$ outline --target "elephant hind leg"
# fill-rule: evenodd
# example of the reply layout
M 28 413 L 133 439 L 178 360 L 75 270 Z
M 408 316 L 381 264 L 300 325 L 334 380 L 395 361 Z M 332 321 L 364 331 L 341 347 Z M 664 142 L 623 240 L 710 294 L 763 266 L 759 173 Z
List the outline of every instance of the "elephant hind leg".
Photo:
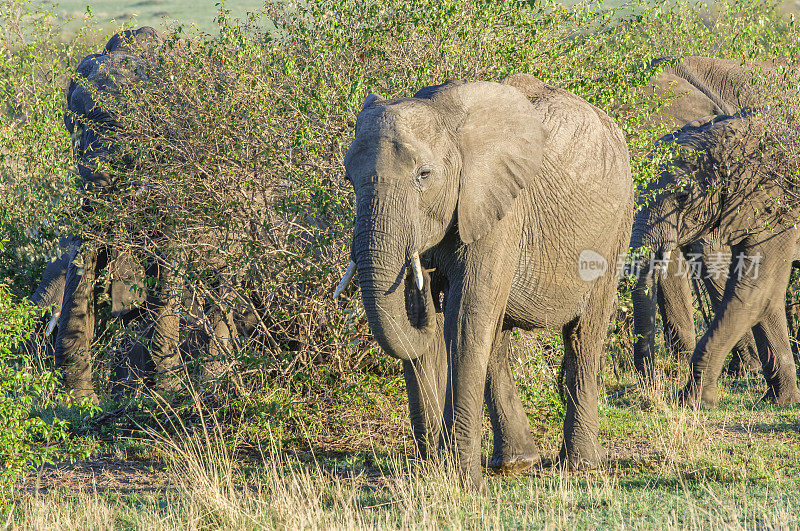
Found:
M 732 352 L 732 357 L 725 370 L 726 374 L 738 378 L 746 377 L 757 374 L 761 367 L 761 365 L 757 351 L 757 346 L 754 337 L 754 331 L 748 331 L 736 345 Z
M 562 463 L 571 468 L 586 466 L 596 466 L 602 463 L 606 456 L 606 452 L 599 443 L 599 425 L 597 409 L 599 391 L 597 377 L 599 373 L 600 358 L 616 294 L 614 278 L 599 280 L 591 295 L 584 313 L 563 327 L 562 332 L 565 352 L 564 357 L 564 393 L 566 401 L 566 413 L 564 423 L 564 439 L 560 452 L 559 458 Z
M 797 387 L 797 377 L 790 344 L 788 339 L 786 318 L 783 308 L 778 307 L 769 312 L 765 318 L 753 328 L 757 347 L 768 389 L 763 399 L 780 404 L 800 403 L 800 392 Z
M 493 431 L 493 452 L 489 465 L 496 473 L 515 473 L 529 468 L 541 460 L 529 428 L 529 423 L 510 369 L 508 354 L 511 330 L 503 330 L 499 328 L 493 345 L 488 364 L 485 391 L 485 399 Z

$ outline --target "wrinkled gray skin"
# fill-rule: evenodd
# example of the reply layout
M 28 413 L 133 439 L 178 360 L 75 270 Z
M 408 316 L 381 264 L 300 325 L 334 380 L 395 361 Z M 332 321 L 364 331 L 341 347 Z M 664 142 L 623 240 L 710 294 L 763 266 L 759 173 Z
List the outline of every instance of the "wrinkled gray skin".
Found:
M 616 276 L 610 272 L 585 282 L 578 275 L 579 254 L 588 249 L 612 265 L 627 244 L 631 221 L 633 192 L 626 144 L 619 129 L 604 113 L 575 96 L 526 75 L 514 75 L 498 83 L 449 84 L 420 90 L 415 97 L 385 101 L 369 95 L 357 120 L 355 139 L 345 158 L 345 167 L 356 192 L 357 212 L 352 247 L 369 326 L 384 351 L 403 361 L 415 438 L 422 455 L 427 455 L 441 438 L 452 452 L 466 482 L 480 489 L 485 488 L 480 469 L 479 453 L 482 406 L 486 400 L 494 433 L 494 461 L 534 450 L 522 405 L 510 373 L 506 351 L 513 326 L 529 329 L 562 327 L 567 408 L 560 457 L 567 465 L 598 464 L 605 454 L 598 441 L 597 382 L 599 359 L 616 293 Z M 421 292 L 415 285 L 410 260 L 416 251 L 422 255 L 424 283 Z
M 57 323 L 60 315 L 64 291 L 66 271 L 68 266 L 69 257 L 71 250 L 72 238 L 62 238 L 59 243 L 59 255 L 47 264 L 42 279 L 34 292 L 29 298 L 32 304 L 40 308 L 51 308 L 50 312 L 44 315 L 40 324 L 47 335 L 51 334 Z M 27 351 L 38 359 L 42 359 L 53 352 L 42 353 L 39 349 L 40 342 L 38 337 L 33 337 L 23 346 Z
M 733 259 L 721 301 L 705 335 L 697 342 L 691 360 L 691 379 L 678 397 L 682 400 L 713 405 L 717 400 L 716 384 L 726 357 L 738 340 L 753 328 L 763 372 L 768 385 L 766 398 L 781 403 L 796 403 L 799 399 L 794 364 L 788 339 L 785 311 L 785 292 L 798 238 L 795 220 L 773 208 L 773 200 L 783 194 L 773 180 L 759 172 L 761 154 L 757 135 L 750 131 L 748 118 L 721 116 L 689 123 L 674 135 L 669 135 L 661 141 L 679 144 L 685 150 L 644 193 L 656 196 L 651 203 L 637 214 L 632 233 L 631 248 L 645 246 L 653 250 L 657 259 L 669 256 L 679 247 L 688 245 L 702 238 L 731 249 L 733 256 L 745 256 L 744 265 L 750 267 L 754 255 L 761 254 L 758 276 L 734 274 L 733 268 L 737 261 Z M 656 305 L 654 283 L 658 275 L 648 275 L 644 266 L 633 293 L 634 314 L 637 329 L 652 332 Z M 640 362 L 639 368 L 647 374 L 653 363 L 651 349 Z M 722 168 L 727 169 L 727 175 L 720 174 Z
M 111 285 L 112 301 L 119 302 L 113 310 L 116 315 L 126 315 L 127 325 L 141 312 L 153 317 L 139 332 L 150 341 L 151 364 L 146 358 L 144 346 L 136 343 L 117 365 L 115 379 L 124 387 L 130 380 L 141 380 L 143 374 L 152 371 L 169 374 L 180 362 L 177 346 L 178 330 L 178 316 L 172 309 L 174 297 L 166 291 L 173 283 L 165 271 L 147 271 L 150 275 L 158 277 L 162 287 L 160 296 L 149 295 L 140 311 L 130 313 L 143 301 L 137 300 L 128 305 L 124 302 L 134 285 L 141 287 L 144 273 L 132 257 L 119 255 L 113 250 L 93 248 L 76 238 L 76 244 L 68 259 L 62 308 L 55 345 L 56 366 L 62 369 L 66 387 L 73 390 L 77 398 L 87 397 L 96 400 L 92 382 L 93 369 L 90 348 L 95 329 L 97 280 L 101 271 L 110 265 L 111 278 L 119 280 Z M 104 139 L 105 135 L 119 126 L 116 118 L 102 109 L 95 100 L 95 93 L 117 94 L 121 85 L 136 82 L 138 78 L 134 48 L 160 43 L 160 36 L 153 28 L 145 27 L 135 30 L 127 30 L 112 37 L 101 54 L 88 55 L 76 69 L 83 78 L 82 82 L 71 81 L 67 93 L 67 111 L 65 115 L 65 126 L 70 133 L 83 189 L 102 194 L 113 193 L 114 176 L 99 164 L 106 160 L 113 149 Z M 91 204 L 85 200 L 84 210 L 91 209 Z
M 777 63 L 767 61 L 761 62 L 750 62 L 743 66 L 740 61 L 694 56 L 687 56 L 677 60 L 666 56 L 651 62 L 648 68 L 661 68 L 659 74 L 655 76 L 645 90 L 654 90 L 659 99 L 670 98 L 669 102 L 652 117 L 654 123 L 666 125 L 670 130 L 675 130 L 692 121 L 714 115 L 731 115 L 758 104 L 758 87 L 754 86 L 754 80 L 758 80 L 763 74 L 775 71 Z
M 730 115 L 757 104 L 757 91 L 753 82 L 761 73 L 774 71 L 776 67 L 774 62 L 751 62 L 744 66 L 739 61 L 693 56 L 688 56 L 677 60 L 665 56 L 654 61 L 647 68 L 662 68 L 661 72 L 652 79 L 645 90 L 654 90 L 657 97 L 671 100 L 652 117 L 652 122 L 664 125 L 671 130 L 675 130 L 692 121 L 714 115 Z M 657 301 L 665 331 L 666 344 L 673 355 L 681 359 L 691 356 L 696 344 L 693 314 L 693 298 L 688 278 L 675 275 L 676 268 L 685 267 L 685 258 L 681 249 L 676 249 L 670 258 L 670 268 L 657 284 Z M 640 375 L 649 379 L 651 366 L 645 369 L 645 360 L 651 360 L 654 346 L 654 335 L 647 316 L 639 312 L 635 327 L 636 339 L 634 347 L 634 359 Z M 760 367 L 753 333 L 748 330 L 733 349 L 733 356 L 727 371 L 736 374 L 746 374 Z M 703 284 L 715 310 L 719 303 L 726 276 L 718 279 L 704 279 Z M 694 253 L 715 252 L 732 252 L 729 248 L 719 248 L 712 242 L 694 242 L 684 249 L 694 245 Z
M 694 296 L 688 277 L 681 273 L 691 268 L 699 273 L 703 287 L 709 298 L 711 312 L 718 312 L 728 275 L 727 270 L 710 273 L 706 265 L 709 257 L 719 262 L 718 253 L 730 255 L 731 251 L 729 247 L 718 242 L 702 239 L 684 248 L 673 251 L 668 268 L 657 284 L 657 303 L 664 327 L 665 341 L 668 349 L 676 359 L 689 361 L 696 345 L 696 335 L 694 319 Z M 729 374 L 736 377 L 744 377 L 761 371 L 761 364 L 754 333 L 751 329 L 740 339 L 732 350 L 732 357 L 725 370 Z M 644 362 L 651 359 L 655 340 L 655 324 L 640 318 L 634 350 L 635 364 L 640 375 L 645 378 L 652 378 L 651 367 Z M 800 267 L 800 244 L 795 249 L 793 267 Z

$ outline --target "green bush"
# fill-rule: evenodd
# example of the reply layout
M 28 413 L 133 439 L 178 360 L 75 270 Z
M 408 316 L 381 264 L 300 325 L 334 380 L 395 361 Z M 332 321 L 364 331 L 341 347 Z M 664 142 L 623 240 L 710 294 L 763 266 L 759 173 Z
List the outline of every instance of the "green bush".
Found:
M 398 363 L 386 358 L 371 340 L 357 291 L 335 302 L 330 295 L 347 262 L 353 219 L 353 193 L 343 174 L 342 158 L 352 138 L 355 119 L 368 92 L 389 98 L 412 95 L 418 88 L 451 80 L 499 80 L 510 73 L 525 72 L 572 91 L 609 113 L 627 134 L 636 182 L 645 183 L 654 174 L 646 154 L 663 131 L 648 124 L 647 118 L 665 102 L 640 87 L 654 74 L 643 66 L 656 57 L 698 54 L 746 60 L 797 56 L 798 28 L 792 19 L 781 14 L 777 2 L 744 0 L 717 1 L 710 11 L 704 3 L 640 2 L 613 10 L 596 1 L 569 7 L 547 1 L 411 0 L 273 1 L 244 21 L 233 20 L 221 9 L 218 35 L 187 36 L 180 27 L 167 35 L 162 48 L 141 55 L 141 80 L 124 87 L 120 98 L 98 95 L 101 105 L 117 114 L 123 127 L 112 138 L 120 147 L 115 167 L 118 177 L 113 193 L 93 198 L 96 208 L 82 226 L 74 226 L 78 201 L 68 138 L 61 125 L 67 73 L 85 54 L 103 47 L 91 26 L 68 44 L 59 41 L 46 15 L 24 32 L 8 32 L 0 49 L 0 80 L 5 111 L 1 120 L 0 236 L 9 241 L 0 272 L 13 279 L 16 292 L 31 288 L 57 235 L 76 231 L 96 244 L 132 252 L 143 260 L 155 261 L 175 273 L 183 290 L 177 302 L 183 321 L 182 340 L 198 332 L 213 334 L 214 315 L 227 314 L 240 324 L 243 334 L 223 350 L 223 363 L 237 401 L 271 385 L 302 395 L 326 392 L 332 375 L 344 379 L 357 370 L 398 377 Z M 629 305 L 622 304 L 610 342 L 617 371 L 629 370 L 630 330 Z M 519 370 L 534 380 L 548 377 L 547 363 L 537 358 L 534 369 Z M 556 386 L 545 381 L 548 396 L 530 395 L 531 402 L 550 404 Z M 18 13 L 19 1 L 0 0 L 1 13 Z M 3 15 L 19 28 L 24 16 Z
M 69 422 L 55 414 L 53 409 L 69 402 L 70 397 L 61 390 L 56 374 L 49 370 L 38 370 L 34 361 L 25 350 L 17 348 L 30 338 L 34 326 L 43 311 L 25 302 L 15 303 L 6 284 L 0 284 L 0 493 L 7 491 L 23 471 L 70 457 L 76 453 L 69 431 Z M 91 413 L 91 409 L 86 409 L 82 414 Z

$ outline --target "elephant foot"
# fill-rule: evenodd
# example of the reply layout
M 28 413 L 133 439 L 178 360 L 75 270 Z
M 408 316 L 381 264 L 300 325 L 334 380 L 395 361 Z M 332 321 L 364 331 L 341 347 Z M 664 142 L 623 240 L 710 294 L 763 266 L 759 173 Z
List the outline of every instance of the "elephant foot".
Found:
M 593 469 L 598 468 L 604 464 L 607 459 L 607 451 L 597 442 L 578 445 L 573 444 L 568 451 L 564 442 L 559 453 L 559 462 L 560 466 L 568 470 Z
M 765 394 L 761 397 L 761 401 L 773 403 L 777 405 L 781 405 L 800 404 L 800 391 L 796 387 L 792 390 L 783 392 L 777 392 L 774 387 L 770 387 Z
M 685 387 L 674 396 L 674 401 L 679 405 L 695 407 L 700 406 L 712 408 L 717 406 L 719 400 L 716 385 L 708 385 L 700 387 L 691 380 Z
M 493 454 L 487 466 L 496 474 L 514 474 L 530 468 L 540 462 L 541 458 L 538 452 L 537 445 L 527 428 L 524 432 L 514 433 L 506 433 L 504 438 L 496 435 Z
M 488 465 L 494 474 L 503 475 L 508 475 L 522 472 L 534 466 L 541 461 L 541 457 L 535 449 L 533 451 L 509 456 L 505 455 L 493 455 Z
M 463 489 L 469 492 L 485 496 L 488 496 L 488 488 L 479 467 L 475 470 L 471 471 L 461 471 L 461 485 Z

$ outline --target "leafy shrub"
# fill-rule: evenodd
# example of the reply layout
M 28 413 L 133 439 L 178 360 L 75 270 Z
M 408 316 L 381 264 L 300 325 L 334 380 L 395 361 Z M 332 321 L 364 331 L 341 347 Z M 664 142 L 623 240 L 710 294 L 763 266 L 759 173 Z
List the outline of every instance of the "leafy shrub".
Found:
M 52 408 L 68 402 L 70 397 L 59 389 L 60 385 L 55 373 L 48 370 L 40 371 L 35 368 L 35 363 L 26 352 L 17 350 L 19 344 L 29 339 L 41 310 L 25 302 L 15 303 L 7 286 L 0 283 L 0 493 L 10 488 L 20 472 L 69 457 L 76 451 L 69 433 L 69 422 L 53 413 Z
M 143 261 L 156 262 L 173 273 L 180 288 L 173 296 L 183 321 L 182 340 L 204 333 L 214 342 L 214 320 L 222 315 L 238 324 L 240 335 L 232 344 L 219 340 L 223 360 L 227 373 L 239 395 L 269 383 L 299 393 L 324 392 L 331 374 L 344 378 L 355 370 L 397 375 L 397 363 L 386 359 L 371 340 L 356 291 L 335 302 L 329 295 L 347 263 L 353 218 L 353 193 L 343 174 L 342 157 L 352 138 L 355 119 L 367 92 L 387 97 L 409 96 L 422 86 L 453 80 L 499 80 L 510 73 L 527 72 L 574 92 L 609 113 L 627 134 L 637 183 L 645 183 L 654 174 L 646 154 L 662 133 L 647 118 L 666 102 L 639 88 L 655 73 L 644 66 L 655 57 L 690 53 L 747 60 L 797 56 L 798 31 L 793 21 L 781 15 L 775 2 L 736 0 L 716 3 L 711 11 L 704 4 L 645 2 L 614 10 L 594 2 L 567 7 L 551 2 L 456 0 L 388 0 L 384 2 L 311 0 L 271 2 L 244 21 L 231 20 L 223 8 L 218 18 L 219 34 L 186 37 L 178 27 L 158 50 L 141 54 L 141 81 L 124 86 L 121 97 L 97 96 L 102 106 L 118 115 L 122 127 L 109 139 L 120 147 L 112 164 L 118 177 L 112 194 L 94 198 L 92 218 L 75 227 L 77 201 L 67 135 L 61 128 L 65 64 L 76 66 L 83 54 L 100 49 L 89 29 L 73 42 L 59 43 L 46 22 L 26 36 L 7 34 L 0 65 L 6 111 L 2 124 L 2 235 L 11 242 L 2 265 L 5 276 L 16 269 L 32 272 L 14 289 L 28 288 L 57 234 L 78 233 L 94 243 L 131 252 Z M 630 312 L 622 305 L 611 341 L 616 361 L 630 358 Z M 531 378 L 544 378 L 548 371 L 535 369 Z M 548 397 L 534 396 L 530 400 L 547 403 Z M 614 367 L 627 371 L 627 362 Z

